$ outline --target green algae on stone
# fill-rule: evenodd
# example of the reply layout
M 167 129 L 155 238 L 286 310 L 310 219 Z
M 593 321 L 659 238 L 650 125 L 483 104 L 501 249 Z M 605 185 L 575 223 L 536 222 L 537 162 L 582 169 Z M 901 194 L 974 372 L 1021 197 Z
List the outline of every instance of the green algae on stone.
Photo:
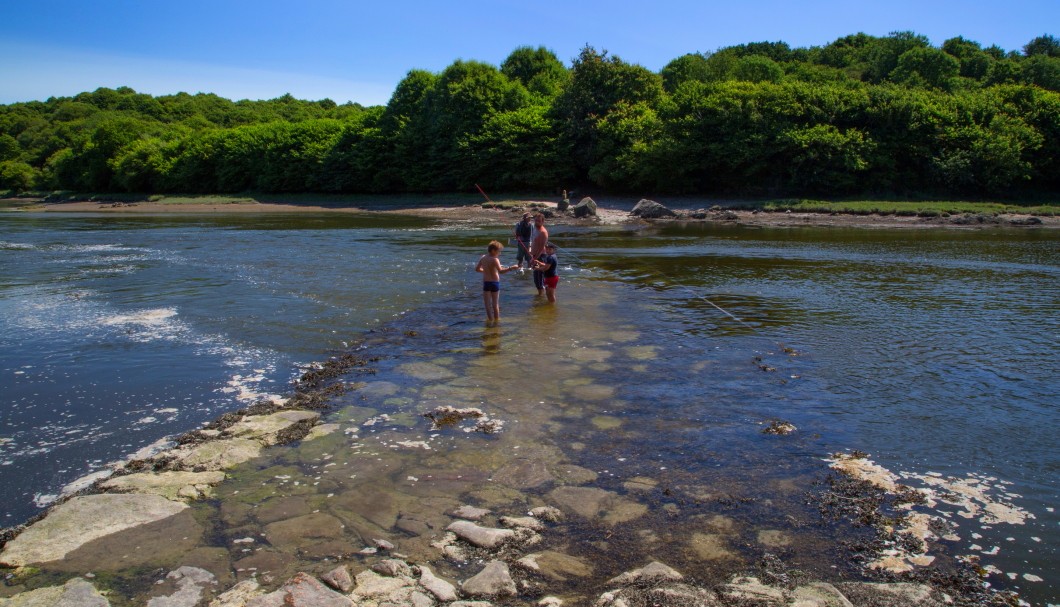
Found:
M 410 362 L 398 366 L 396 371 L 422 381 L 434 381 L 450 379 L 456 376 L 456 373 L 442 366 L 427 362 Z
M 737 558 L 737 553 L 730 549 L 728 541 L 725 536 L 719 534 L 698 532 L 693 534 L 689 540 L 689 549 L 693 555 L 699 559 L 705 561 L 709 561 L 728 560 Z
M 644 361 L 656 359 L 658 354 L 656 346 L 649 345 L 647 346 L 632 346 L 624 348 L 625 355 L 631 359 Z
M 566 392 L 574 398 L 587 401 L 599 401 L 608 399 L 613 397 L 615 392 L 615 388 L 611 386 L 607 386 L 599 384 L 590 384 L 588 385 L 573 386 Z
M 609 430 L 621 427 L 623 423 L 622 419 L 614 416 L 606 415 L 598 415 L 591 418 L 591 422 L 593 426 L 601 430 Z
M 585 363 L 594 362 L 598 363 L 607 361 L 612 355 L 611 351 L 597 348 L 575 347 L 566 351 L 565 355 L 569 358 L 576 361 Z

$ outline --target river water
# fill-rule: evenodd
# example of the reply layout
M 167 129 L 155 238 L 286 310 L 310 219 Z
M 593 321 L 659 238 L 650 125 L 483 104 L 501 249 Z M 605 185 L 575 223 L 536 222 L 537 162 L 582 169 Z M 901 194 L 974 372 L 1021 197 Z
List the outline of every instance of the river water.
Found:
M 971 495 L 979 506 L 1017 512 L 1017 525 L 940 504 L 934 513 L 953 521 L 957 536 L 939 548 L 947 556 L 975 555 L 993 572 L 989 581 L 1041 606 L 1058 602 L 1057 493 L 1060 367 L 1060 233 L 1038 230 L 958 230 L 762 229 L 707 225 L 554 227 L 563 276 L 554 308 L 538 299 L 526 274 L 503 277 L 501 326 L 485 327 L 475 263 L 489 239 L 506 237 L 505 229 L 444 226 L 424 220 L 363 215 L 115 216 L 7 213 L 0 215 L 0 486 L 4 486 L 2 525 L 16 525 L 45 507 L 65 484 L 165 437 L 187 430 L 268 394 L 284 394 L 306 365 L 352 349 L 380 357 L 362 389 L 337 398 L 331 417 L 344 431 L 273 452 L 272 459 L 235 472 L 209 515 L 242 533 L 275 521 L 252 512 L 262 504 L 293 498 L 338 517 L 364 542 L 384 534 L 397 541 L 452 503 L 475 503 L 499 510 L 601 496 L 555 494 L 569 484 L 607 492 L 610 516 L 638 521 L 600 540 L 600 520 L 566 530 L 605 580 L 652 555 L 701 580 L 742 569 L 768 551 L 822 577 L 844 563 L 833 539 L 845 533 L 822 521 L 807 497 L 827 474 L 828 454 L 859 449 L 911 485 Z M 479 407 L 504 427 L 492 436 L 430 426 L 421 413 L 442 404 Z M 789 437 L 762 434 L 775 419 L 798 427 Z M 230 566 L 244 573 L 273 558 L 244 563 L 233 549 Z M 409 539 L 406 552 L 431 551 Z M 205 541 L 233 546 L 225 534 Z M 286 568 L 307 567 L 292 555 Z

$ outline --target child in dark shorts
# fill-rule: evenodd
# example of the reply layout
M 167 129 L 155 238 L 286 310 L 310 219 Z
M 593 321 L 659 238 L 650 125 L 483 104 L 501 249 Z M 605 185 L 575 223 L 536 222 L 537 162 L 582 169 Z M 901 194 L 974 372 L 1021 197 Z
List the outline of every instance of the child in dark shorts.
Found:
M 518 265 L 502 266 L 498 256 L 503 248 L 501 243 L 495 240 L 489 243 L 486 254 L 481 257 L 476 266 L 476 271 L 483 273 L 483 297 L 487 318 L 487 323 L 494 323 L 499 321 L 500 313 L 499 301 L 500 275 L 518 267 Z
M 542 272 L 543 278 L 543 284 L 547 300 L 551 303 L 556 303 L 556 290 L 559 281 L 559 277 L 557 271 L 558 265 L 558 261 L 555 255 L 557 248 L 553 243 L 549 242 L 545 245 L 545 254 L 538 260 L 534 261 L 534 269 Z

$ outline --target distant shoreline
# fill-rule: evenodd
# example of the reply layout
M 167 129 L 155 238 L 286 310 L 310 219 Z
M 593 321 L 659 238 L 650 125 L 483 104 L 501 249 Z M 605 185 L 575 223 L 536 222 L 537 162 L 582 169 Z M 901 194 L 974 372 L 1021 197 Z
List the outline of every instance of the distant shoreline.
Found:
M 331 202 L 325 198 L 321 204 L 295 202 L 263 202 L 250 198 L 231 198 L 211 197 L 121 201 L 94 201 L 86 200 L 47 202 L 43 199 L 0 199 L 0 209 L 9 211 L 126 214 L 213 214 L 308 213 L 395 214 L 480 225 L 506 224 L 518 220 L 519 215 L 530 206 L 556 208 L 555 202 L 530 198 L 502 201 L 497 208 L 484 207 L 481 203 L 466 203 L 464 196 L 441 196 L 437 201 L 429 197 L 384 198 L 382 204 L 374 204 L 366 197 L 367 204 L 359 205 L 357 201 Z M 929 217 L 909 215 L 866 213 L 836 213 L 726 209 L 710 205 L 711 210 L 698 217 L 684 216 L 671 219 L 646 220 L 630 215 L 628 210 L 599 206 L 596 217 L 579 219 L 558 215 L 548 220 L 551 224 L 643 224 L 673 221 L 718 223 L 762 227 L 932 228 L 980 228 L 1001 227 L 1024 228 L 1060 228 L 1060 216 L 1041 216 L 1019 213 L 967 213 Z M 704 199 L 705 206 L 712 202 Z

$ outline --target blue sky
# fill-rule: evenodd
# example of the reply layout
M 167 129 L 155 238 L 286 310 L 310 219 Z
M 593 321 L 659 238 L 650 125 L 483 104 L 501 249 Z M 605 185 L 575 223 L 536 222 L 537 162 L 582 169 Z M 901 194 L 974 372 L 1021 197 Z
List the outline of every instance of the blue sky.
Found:
M 301 99 L 384 104 L 407 71 L 416 68 L 438 72 L 457 59 L 484 61 L 498 66 L 518 46 L 546 46 L 568 65 L 585 44 L 656 71 L 678 56 L 747 42 L 784 41 L 794 47 L 824 45 L 844 35 L 860 32 L 878 36 L 905 29 L 927 36 L 936 47 L 954 35 L 1015 51 L 1040 34 L 1060 35 L 1060 0 L 888 0 L 727 0 L 585 1 L 525 0 L 455 1 L 397 0 L 364 2 L 333 0 L 183 0 L 174 3 L 151 0 L 4 0 L 0 5 L 0 103 L 46 99 L 107 87 L 127 86 L 151 95 L 209 92 L 231 99 L 270 99 L 289 93 Z

